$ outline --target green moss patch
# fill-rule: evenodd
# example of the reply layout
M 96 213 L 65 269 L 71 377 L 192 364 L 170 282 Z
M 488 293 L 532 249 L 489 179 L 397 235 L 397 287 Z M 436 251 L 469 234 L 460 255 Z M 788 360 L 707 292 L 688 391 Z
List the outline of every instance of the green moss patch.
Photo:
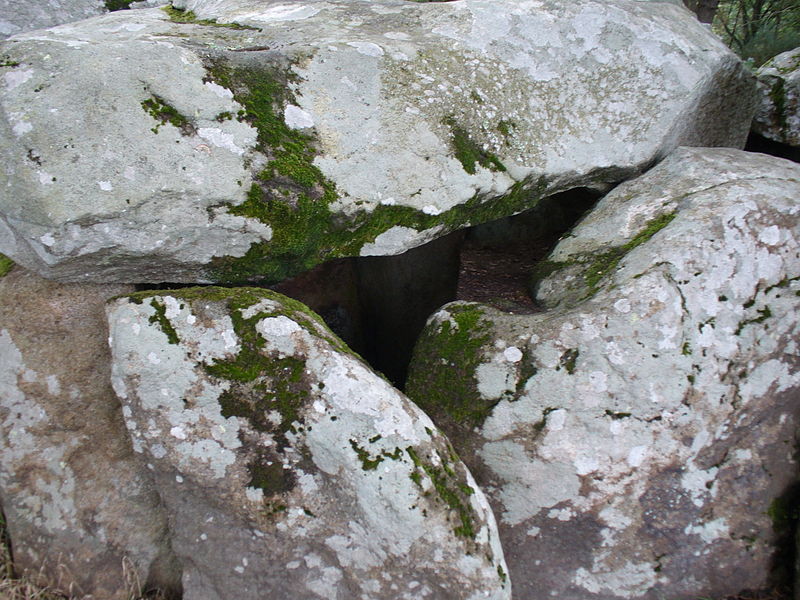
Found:
M 179 129 L 183 135 L 188 136 L 193 135 L 197 132 L 194 124 L 186 117 L 162 98 L 154 94 L 152 97 L 143 101 L 141 105 L 144 110 L 160 123 L 151 129 L 154 133 L 158 133 L 160 128 L 165 124 L 169 124 Z
M 167 337 L 170 344 L 178 344 L 180 341 L 177 333 L 172 324 L 166 316 L 166 306 L 154 298 L 152 298 L 150 304 L 154 309 L 156 313 L 149 318 L 149 323 L 157 323 Z
M 7 274 L 11 271 L 15 264 L 11 259 L 0 253 L 0 278 L 4 277 Z
M 447 307 L 451 318 L 430 327 L 422 335 L 414 350 L 406 391 L 407 395 L 433 418 L 439 424 L 471 429 L 481 424 L 491 412 L 496 403 L 482 401 L 477 390 L 476 370 L 483 358 L 483 349 L 490 340 L 489 326 L 479 305 L 464 304 Z
M 571 375 L 575 373 L 577 360 L 580 354 L 579 349 L 573 348 L 565 351 L 560 358 L 558 367 L 556 367 L 556 370 L 565 369 L 567 373 Z
M 368 451 L 361 447 L 355 439 L 351 439 L 350 444 L 352 448 L 356 453 L 362 465 L 362 469 L 365 471 L 375 470 L 385 459 L 398 460 L 402 459 L 403 451 L 399 448 L 395 448 L 394 452 L 390 452 L 383 450 L 373 457 Z M 369 440 L 372 444 L 374 438 Z
M 111 12 L 122 10 L 126 10 L 130 8 L 130 4 L 138 0 L 105 0 L 104 4 L 107 10 Z
M 784 80 L 777 77 L 769 92 L 769 96 L 773 104 L 776 123 L 780 128 L 782 134 L 785 135 L 788 129 L 787 113 L 786 108 L 786 96 Z
M 258 28 L 235 23 L 219 23 L 213 19 L 198 19 L 194 12 L 185 10 L 178 9 L 172 6 L 166 6 L 161 9 L 169 16 L 170 20 L 176 23 L 215 27 L 221 27 L 238 30 L 251 30 L 262 31 Z M 106 0 L 109 1 L 116 1 L 129 2 L 134 0 Z
M 663 214 L 649 221 L 639 233 L 623 245 L 607 249 L 601 252 L 595 252 L 588 255 L 579 255 L 572 258 L 568 261 L 556 261 L 546 260 L 542 261 L 535 267 L 531 277 L 531 285 L 534 290 L 538 282 L 558 271 L 577 264 L 581 265 L 584 281 L 587 291 L 584 299 L 592 296 L 599 290 L 601 282 L 610 273 L 614 272 L 622 260 L 630 251 L 648 241 L 657 233 L 667 226 L 675 218 L 676 212 Z
M 329 206 L 337 197 L 335 187 L 313 163 L 316 154 L 315 139 L 307 133 L 289 128 L 284 121 L 283 112 L 287 104 L 296 102 L 289 83 L 295 78 L 289 68 L 266 64 L 256 67 L 230 66 L 218 60 L 207 63 L 209 79 L 231 90 L 235 98 L 245 109 L 236 117 L 251 124 L 257 131 L 257 150 L 268 157 L 267 165 L 257 175 L 244 203 L 228 208 L 232 214 L 254 218 L 270 226 L 273 231 L 272 241 L 265 244 L 254 244 L 243 258 L 219 258 L 211 265 L 216 279 L 231 283 L 260 279 L 278 281 L 308 269 L 327 258 L 332 245 L 326 239 L 333 226 Z
M 444 121 L 451 131 L 451 142 L 455 156 L 461 163 L 465 171 L 470 174 L 476 174 L 476 165 L 495 171 L 506 171 L 506 168 L 500 160 L 493 154 L 482 149 L 468 134 L 464 129 L 458 126 L 453 118 L 449 117 Z
M 756 310 L 759 316 L 749 319 L 740 322 L 736 329 L 734 333 L 736 335 L 740 335 L 743 329 L 748 325 L 762 323 L 772 316 L 771 310 L 769 306 L 765 306 L 764 308 Z
M 413 447 L 407 447 L 406 451 L 416 470 L 409 476 L 417 486 L 424 490 L 423 482 L 425 477 L 430 480 L 438 498 L 442 502 L 457 515 L 458 523 L 454 529 L 454 533 L 458 536 L 474 540 L 476 533 L 475 516 L 471 506 L 469 496 L 474 495 L 474 489 L 464 483 L 464 478 L 455 471 L 453 463 L 456 459 L 454 452 L 441 452 L 434 450 L 439 458 L 437 467 L 430 458 L 422 459 Z

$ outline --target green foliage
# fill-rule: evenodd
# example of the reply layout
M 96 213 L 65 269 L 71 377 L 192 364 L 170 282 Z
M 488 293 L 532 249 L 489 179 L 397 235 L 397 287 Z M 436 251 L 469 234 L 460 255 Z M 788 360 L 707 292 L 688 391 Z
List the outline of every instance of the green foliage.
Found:
M 740 53 L 741 57 L 749 62 L 755 68 L 759 67 L 777 55 L 800 46 L 800 31 L 789 31 L 777 32 L 773 30 L 765 30 L 758 33 L 742 47 Z
M 719 34 L 729 47 L 755 67 L 760 66 L 775 55 L 800 45 L 800 4 L 795 0 L 720 0 L 713 24 L 714 31 Z

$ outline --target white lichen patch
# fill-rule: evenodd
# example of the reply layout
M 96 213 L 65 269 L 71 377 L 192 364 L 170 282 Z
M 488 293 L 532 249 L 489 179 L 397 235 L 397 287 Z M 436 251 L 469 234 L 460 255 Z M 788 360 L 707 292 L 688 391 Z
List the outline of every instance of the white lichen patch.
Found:
M 697 525 L 689 524 L 683 532 L 688 535 L 698 535 L 706 544 L 710 544 L 718 539 L 726 539 L 729 535 L 729 528 L 725 518 L 719 518 L 708 522 Z
M 657 574 L 655 570 L 655 565 L 648 563 L 638 563 L 628 562 L 623 567 L 613 570 L 603 570 L 601 566 L 596 569 L 588 570 L 581 567 L 575 574 L 573 582 L 582 588 L 594 594 L 601 593 L 611 594 L 616 597 L 625 598 L 637 598 L 642 591 L 652 587 L 657 581 Z
M 18 387 L 21 381 L 38 379 L 38 375 L 25 366 L 21 352 L 16 346 L 8 330 L 2 329 L 0 333 L 0 406 L 5 414 L 0 426 L 2 452 L 0 456 L 0 482 L 8 498 L 8 503 L 3 509 L 7 511 L 12 510 L 34 526 L 53 533 L 80 528 L 77 521 L 78 515 L 75 504 L 75 491 L 78 484 L 73 471 L 66 461 L 77 444 L 77 440 L 61 442 L 51 439 L 45 451 L 41 447 L 43 431 L 50 427 L 50 420 L 45 409 Z M 17 471 L 31 468 L 31 464 L 36 464 L 37 477 L 23 486 L 16 478 Z M 51 375 L 45 378 L 50 393 L 55 392 Z
M 293 129 L 305 129 L 314 127 L 314 120 L 312 115 L 298 106 L 288 104 L 284 110 L 284 120 L 287 126 Z
M 235 142 L 235 138 L 234 134 L 224 131 L 217 127 L 210 127 L 208 128 L 199 128 L 197 131 L 198 136 L 208 141 L 214 146 L 228 150 L 233 153 L 240 156 L 244 154 L 245 149 L 239 146 Z
M 380 57 L 384 55 L 384 50 L 378 44 L 371 42 L 348 42 L 348 45 L 356 49 L 359 53 L 373 57 Z
M 7 90 L 11 91 L 30 80 L 34 74 L 34 70 L 30 69 L 20 70 L 13 70 L 3 74 L 3 79 Z
M 112 383 L 131 416 L 125 420 L 136 445 L 148 450 L 155 459 L 163 459 L 165 450 L 171 454 L 177 468 L 184 470 L 199 467 L 200 472 L 216 479 L 225 475 L 227 468 L 235 462 L 235 450 L 242 445 L 238 437 L 238 423 L 236 417 L 226 418 L 221 415 L 217 399 L 226 387 L 207 378 L 197 360 L 211 362 L 229 356 L 237 346 L 225 340 L 224 332 L 231 331 L 229 317 L 220 318 L 211 329 L 197 321 L 193 325 L 188 322 L 189 305 L 171 297 L 155 296 L 140 304 L 120 300 L 109 309 L 112 355 L 121 359 L 114 360 L 112 368 Z M 170 343 L 157 318 L 157 309 L 152 303 L 162 307 L 164 318 L 169 321 L 182 344 Z M 191 402 L 194 410 L 186 411 L 186 402 Z M 136 383 L 130 377 L 135 373 L 139 375 Z M 163 387 L 163 381 L 170 381 L 169 387 Z
M 378 235 L 372 243 L 368 243 L 363 245 L 360 251 L 360 256 L 370 256 L 393 255 L 400 254 L 413 247 L 416 239 L 419 234 L 418 230 L 402 226 L 395 226 Z
M 268 350 L 277 352 L 279 356 L 292 356 L 298 351 L 298 344 L 306 345 L 311 340 L 309 334 L 299 325 L 294 321 L 288 317 L 281 315 L 276 317 L 270 317 L 259 320 L 256 325 L 256 329 L 261 336 L 266 340 Z

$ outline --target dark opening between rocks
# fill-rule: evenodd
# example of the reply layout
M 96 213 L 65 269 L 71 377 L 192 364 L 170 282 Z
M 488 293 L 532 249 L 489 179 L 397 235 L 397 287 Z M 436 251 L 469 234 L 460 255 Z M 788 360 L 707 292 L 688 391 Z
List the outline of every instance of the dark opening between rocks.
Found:
M 587 188 L 578 188 L 540 200 L 536 207 L 522 213 L 452 233 L 396 256 L 348 258 L 330 261 L 269 288 L 301 301 L 321 316 L 332 330 L 399 389 L 403 389 L 414 345 L 429 316 L 443 305 L 456 299 L 486 303 L 508 312 L 528 313 L 540 310 L 529 294 L 529 278 L 534 265 L 546 256 L 564 233 L 570 230 L 587 210 L 591 208 L 602 194 Z M 186 287 L 179 284 L 139 285 L 142 290 Z
M 457 299 L 482 302 L 510 312 L 531 312 L 539 310 L 528 292 L 528 282 L 533 265 L 547 255 L 560 236 L 572 228 L 584 213 L 595 204 L 601 194 L 584 187 L 543 199 L 535 208 L 517 215 L 456 232 L 396 256 L 353 258 L 353 271 L 337 279 L 349 286 L 355 281 L 359 312 L 343 320 L 351 328 L 342 330 L 332 318 L 342 320 L 334 311 L 348 312 L 341 304 L 327 307 L 311 305 L 346 342 L 397 387 L 403 390 L 413 348 L 429 316 L 444 304 Z M 291 295 L 284 283 L 275 289 Z M 349 307 L 356 306 L 351 297 Z M 307 303 L 304 297 L 294 296 Z
M 748 137 L 744 150 L 750 152 L 756 152 L 790 160 L 794 162 L 800 162 L 800 148 L 774 141 L 755 133 L 751 132 Z

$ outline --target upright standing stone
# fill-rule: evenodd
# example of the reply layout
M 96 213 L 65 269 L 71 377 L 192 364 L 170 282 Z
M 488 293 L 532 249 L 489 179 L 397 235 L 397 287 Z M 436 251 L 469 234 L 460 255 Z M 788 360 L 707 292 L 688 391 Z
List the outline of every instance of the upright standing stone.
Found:
M 792 489 L 799 477 L 794 446 L 800 417 L 800 166 L 784 160 L 738 151 L 682 148 L 640 178 L 615 188 L 561 241 L 541 269 L 538 298 L 552 308 L 537 315 L 509 315 L 479 304 L 449 304 L 432 318 L 415 351 L 407 392 L 448 435 L 494 505 L 517 596 L 526 599 L 612 600 L 719 597 L 769 586 L 774 562 L 788 559 L 776 546 L 786 539 Z
M 170 550 L 165 513 L 144 464 L 134 455 L 119 403 L 110 385 L 110 361 L 103 307 L 108 297 L 132 291 L 130 286 L 67 284 L 52 283 L 17 267 L 0 280 L 0 499 L 11 541 L 16 573 L 54 588 L 70 591 L 76 598 L 127 600 L 139 583 L 146 588 L 162 588 L 168 595 L 179 588 L 180 576 Z
M 757 70 L 759 97 L 759 103 L 753 123 L 753 131 L 771 140 L 793 146 L 800 146 L 800 47 L 778 55 Z
M 174 548 L 182 564 L 185 600 L 254 600 L 263 598 L 384 599 L 509 599 L 510 586 L 493 516 L 485 498 L 444 437 L 418 408 L 352 354 L 306 306 L 272 292 L 256 289 L 198 288 L 141 293 L 111 302 L 108 309 L 113 357 L 113 384 L 124 405 L 124 414 L 136 448 L 152 467 L 170 519 Z

